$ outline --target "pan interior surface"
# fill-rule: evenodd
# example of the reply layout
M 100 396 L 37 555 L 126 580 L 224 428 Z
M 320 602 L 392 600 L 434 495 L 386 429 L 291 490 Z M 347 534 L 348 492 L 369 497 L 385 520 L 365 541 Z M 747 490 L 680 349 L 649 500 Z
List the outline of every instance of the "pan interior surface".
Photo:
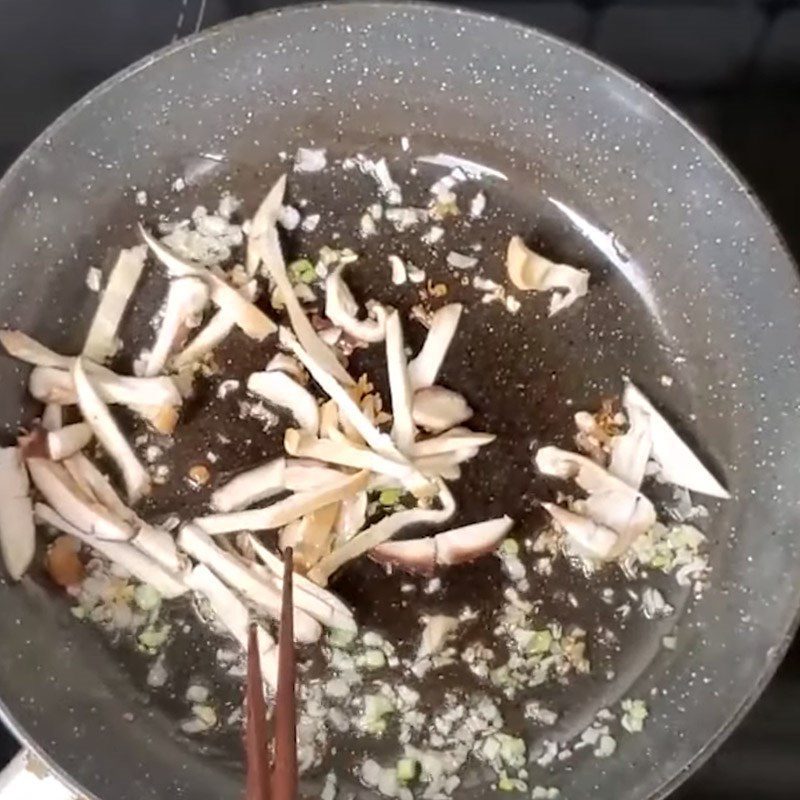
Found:
M 172 48 L 102 87 L 55 124 L 0 182 L 0 239 L 4 270 L 0 292 L 3 324 L 28 331 L 60 351 L 77 352 L 97 299 L 84 286 L 88 266 L 109 267 L 117 248 L 135 243 L 136 192 L 147 191 L 149 215 L 183 219 L 200 203 L 213 206 L 225 189 L 242 198 L 248 216 L 298 146 L 326 147 L 331 163 L 359 152 L 387 159 L 409 205 L 424 205 L 428 188 L 442 171 L 413 161 L 417 155 L 447 152 L 489 165 L 507 177 L 464 186 L 467 193 L 484 188 L 490 203 L 482 219 L 456 226 L 436 258 L 414 233 L 357 240 L 357 221 L 376 193 L 366 177 L 334 167 L 318 175 L 291 177 L 289 198 L 323 216 L 316 231 L 289 235 L 285 243 L 291 257 L 313 253 L 334 241 L 360 251 L 365 267 L 351 270 L 355 294 L 408 306 L 408 294 L 390 285 L 387 256 L 396 253 L 445 283 L 468 310 L 440 382 L 463 393 L 477 412 L 475 428 L 497 433 L 498 441 L 470 465 L 454 490 L 460 507 L 454 526 L 509 512 L 532 537 L 544 524 L 536 502 L 554 491 L 537 476 L 531 460 L 536 447 L 551 443 L 571 448 L 572 414 L 620 391 L 624 375 L 641 385 L 723 477 L 734 497 L 729 503 L 708 503 L 712 578 L 701 599 L 664 582 L 676 616 L 658 623 L 619 616 L 627 587 L 612 570 L 589 578 L 563 567 L 534 585 L 545 615 L 609 635 L 593 639 L 592 674 L 534 695 L 562 712 L 556 730 L 526 729 L 531 751 L 548 738 L 568 742 L 623 696 L 646 698 L 651 715 L 641 735 L 620 737 L 618 755 L 608 760 L 577 753 L 566 770 L 536 772 L 531 783 L 558 785 L 565 797 L 614 794 L 635 800 L 662 792 L 713 743 L 754 696 L 780 656 L 793 627 L 798 601 L 797 507 L 793 491 L 798 313 L 793 268 L 768 221 L 713 152 L 643 89 L 568 46 L 512 24 L 441 8 L 353 5 L 292 10 L 239 21 Z M 2 583 L 0 698 L 21 732 L 78 783 L 100 798 L 237 797 L 241 786 L 240 740 L 235 728 L 198 740 L 177 734 L 187 684 L 212 680 L 219 706 L 232 710 L 239 704 L 240 682 L 216 671 L 218 639 L 199 627 L 188 604 L 174 608 L 169 687 L 155 692 L 146 683 L 148 661 L 74 621 L 64 600 L 43 581 L 28 578 L 19 587 Z M 345 573 L 334 587 L 355 607 L 360 621 L 406 649 L 415 647 L 419 616 L 496 603 L 504 581 L 496 558 L 444 573 L 441 592 L 427 595 L 424 584 L 363 561 Z M 487 276 L 501 281 L 505 244 L 517 232 L 550 257 L 591 270 L 591 294 L 566 312 L 548 318 L 546 298 L 526 298 L 518 315 L 484 303 L 444 265 L 444 254 L 476 245 Z M 173 456 L 181 464 L 215 446 L 214 434 L 236 411 L 211 391 L 181 432 Z M 0 414 L 8 440 L 35 411 L 23 401 L 25 370 L 3 357 Z M 238 420 L 230 433 L 247 444 L 218 454 L 241 469 L 279 451 L 281 442 Z M 233 335 L 220 355 L 228 376 L 244 377 L 273 350 Z M 202 498 L 176 474 L 151 500 L 151 514 L 195 506 Z M 160 289 L 156 279 L 145 287 L 122 338 L 142 341 Z M 336 769 L 364 758 L 366 743 L 348 736 L 337 744 Z M 469 679 L 455 668 L 425 692 L 471 691 Z M 477 774 L 466 779 L 459 796 L 490 796 L 490 790 Z M 382 380 L 374 359 L 357 354 L 355 364 Z M 675 651 L 660 646 L 667 632 L 678 637 Z M 600 600 L 603 588 L 616 592 L 613 605 Z M 418 346 L 423 330 L 410 328 L 411 345 Z

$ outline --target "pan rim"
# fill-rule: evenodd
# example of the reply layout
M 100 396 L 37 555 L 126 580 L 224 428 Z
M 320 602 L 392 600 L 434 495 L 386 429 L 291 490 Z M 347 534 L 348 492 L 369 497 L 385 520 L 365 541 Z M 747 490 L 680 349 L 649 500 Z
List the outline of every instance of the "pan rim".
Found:
M 60 128 L 109 91 L 161 60 L 264 18 L 298 16 L 315 10 L 333 7 L 370 9 L 402 12 L 417 11 L 459 16 L 494 24 L 499 22 L 512 30 L 532 34 L 541 41 L 578 54 L 590 64 L 639 92 L 681 127 L 708 153 L 742 192 L 765 228 L 775 239 L 785 263 L 792 270 L 789 278 L 796 289 L 800 289 L 798 266 L 781 232 L 746 179 L 709 138 L 684 117 L 653 89 L 623 69 L 611 64 L 585 48 L 557 36 L 500 15 L 460 7 L 451 3 L 401 2 L 394 0 L 334 0 L 334 2 L 312 2 L 264 10 L 223 22 L 169 44 L 143 57 L 105 80 L 64 111 L 38 135 L 12 163 L 0 179 L 0 195 L 6 191 L 18 172 L 41 150 Z M 684 766 L 677 768 L 642 800 L 662 800 L 709 760 L 740 723 L 773 678 L 800 627 L 800 585 L 794 595 L 794 608 L 777 634 L 778 642 L 767 650 L 763 662 L 754 672 L 749 690 L 716 731 Z M 60 766 L 15 719 L 4 700 L 0 697 L 0 720 L 21 743 L 70 789 L 93 800 L 100 800 Z

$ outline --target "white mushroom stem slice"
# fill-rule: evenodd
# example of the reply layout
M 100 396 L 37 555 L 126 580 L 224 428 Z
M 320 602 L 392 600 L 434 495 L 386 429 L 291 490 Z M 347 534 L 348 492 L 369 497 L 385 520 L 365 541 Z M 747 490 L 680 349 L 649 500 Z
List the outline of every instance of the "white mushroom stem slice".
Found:
M 127 542 L 109 541 L 90 535 L 64 518 L 48 505 L 37 503 L 34 509 L 36 519 L 41 523 L 49 525 L 80 540 L 84 544 L 99 553 L 113 563 L 123 568 L 140 581 L 153 587 L 159 594 L 168 599 L 178 597 L 186 592 L 187 588 L 179 576 L 171 574 L 146 554 Z
M 115 354 L 118 348 L 117 334 L 122 319 L 145 266 L 147 249 L 141 245 L 128 249 L 121 250 L 109 277 L 97 308 L 83 347 L 83 356 L 100 364 Z
M 613 530 L 586 517 L 575 513 L 552 503 L 543 502 L 542 505 L 556 523 L 564 532 L 575 550 L 581 555 L 589 558 L 608 559 L 611 555 L 615 548 L 619 537 Z
M 416 391 L 413 400 L 413 418 L 415 423 L 431 433 L 441 433 L 470 419 L 474 413 L 462 395 L 440 386 L 431 386 Z
M 72 371 L 72 375 L 77 393 L 79 407 L 85 420 L 92 428 L 98 440 L 120 469 L 126 488 L 129 503 L 135 503 L 150 491 L 151 486 L 150 477 L 124 436 L 84 370 L 82 359 L 77 359 Z
M 199 564 L 185 578 L 186 585 L 206 600 L 219 623 L 231 634 L 246 652 L 248 645 L 248 639 L 251 616 L 249 610 L 234 592 L 230 589 L 205 565 Z M 273 639 L 262 626 L 257 625 L 257 637 L 262 673 L 265 684 L 274 691 L 277 687 L 278 659 L 277 650 Z
M 573 479 L 589 496 L 587 500 L 575 502 L 575 510 L 596 522 L 615 531 L 619 536 L 619 541 L 610 556 L 615 557 L 624 552 L 634 539 L 651 528 L 656 521 L 656 514 L 653 505 L 645 496 L 605 470 L 590 459 L 552 446 L 538 449 L 535 460 L 537 467 L 542 473 L 563 479 Z
M 361 531 L 366 522 L 368 503 L 368 495 L 366 491 L 347 498 L 340 503 L 339 512 L 334 527 L 338 542 L 345 542 Z
M 205 282 L 197 278 L 181 278 L 171 281 L 168 292 L 162 321 L 154 344 L 146 359 L 142 374 L 146 377 L 153 377 L 162 373 L 171 354 L 181 346 L 191 328 L 196 327 L 209 298 L 209 291 Z
M 321 439 L 303 434 L 293 429 L 287 429 L 284 438 L 285 449 L 289 455 L 308 458 L 352 468 L 369 470 L 394 477 L 401 481 L 409 477 L 409 466 L 388 458 L 368 449 L 350 444 L 348 440 L 339 440 Z
M 394 542 L 387 542 L 370 551 L 370 557 L 379 562 L 400 566 L 409 571 L 424 574 L 431 574 L 437 566 L 449 566 L 470 562 L 482 556 L 493 552 L 513 527 L 514 521 L 508 515 L 443 532 L 431 537 Z
M 39 458 L 31 458 L 26 462 L 33 483 L 48 503 L 64 519 L 86 533 L 101 539 L 118 540 L 126 541 L 133 537 L 135 531 L 125 520 L 121 519 L 91 498 L 87 497 L 62 464 Z
M 20 449 L 16 447 L 0 448 L 0 553 L 6 569 L 12 580 L 20 580 L 31 564 L 35 551 L 35 530 L 32 502 L 30 498 L 28 474 L 22 461 Z
M 298 492 L 316 490 L 341 480 L 346 475 L 342 471 L 326 466 L 318 461 L 300 458 L 288 458 L 283 478 L 283 488 L 292 492 Z
M 311 435 L 316 435 L 319 428 L 319 410 L 316 399 L 310 392 L 288 375 L 279 371 L 253 372 L 249 377 L 247 383 L 247 390 L 258 395 L 274 405 L 288 410 L 302 430 Z
M 295 572 L 293 576 L 293 588 L 295 605 L 306 612 L 327 627 L 355 632 L 357 627 L 351 610 L 332 593 L 314 583 L 304 576 Z M 265 565 L 272 574 L 278 586 L 282 589 L 283 581 L 283 561 L 261 543 L 257 538 L 251 535 L 247 540 L 257 556 Z
M 261 260 L 266 268 L 267 274 L 271 277 L 285 304 L 292 328 L 302 345 L 322 367 L 344 385 L 353 385 L 354 381 L 339 362 L 333 350 L 322 341 L 311 324 L 294 292 L 288 276 L 275 222 L 266 214 L 260 219 L 258 213 L 253 221 L 248 248 L 248 258 L 252 247 L 256 258 Z M 274 193 L 282 195 L 286 176 L 282 176 L 273 188 L 267 198 Z
M 228 309 L 220 308 L 183 349 L 172 358 L 171 365 L 173 369 L 178 370 L 196 363 L 200 361 L 222 343 L 236 326 L 236 318 Z M 248 302 L 253 302 L 257 293 L 257 281 L 250 281 L 238 291 Z
M 73 455 L 88 445 L 94 436 L 91 427 L 85 423 L 77 423 L 60 428 L 55 431 L 49 431 L 46 436 L 47 448 L 49 457 L 57 462 Z
M 399 567 L 408 572 L 416 574 L 431 575 L 435 572 L 436 564 L 436 546 L 434 537 L 427 537 L 397 541 L 388 541 L 373 548 L 369 553 L 370 558 L 379 563 Z
M 555 292 L 551 300 L 549 312 L 551 316 L 569 306 L 588 292 L 589 272 L 584 270 L 577 269 L 568 265 L 555 263 L 529 249 L 520 236 L 514 236 L 510 239 L 507 251 L 506 264 L 510 280 L 519 290 L 547 291 L 553 289 L 563 289 L 565 292 Z
M 84 366 L 91 375 L 95 386 L 102 399 L 107 403 L 124 405 L 134 410 L 141 406 L 179 406 L 182 402 L 181 396 L 172 379 L 168 377 L 149 378 L 121 376 L 105 369 L 99 368 L 86 361 Z M 63 405 L 72 405 L 77 403 L 77 394 L 71 373 L 63 369 L 43 366 L 37 366 L 31 372 L 28 385 L 31 395 L 42 402 Z M 70 359 L 70 371 L 75 359 Z
M 147 245 L 173 278 L 199 278 L 208 284 L 212 302 L 231 316 L 246 335 L 256 340 L 260 341 L 276 331 L 276 326 L 262 311 L 249 301 L 235 288 L 214 272 L 183 260 L 155 238 L 140 225 L 140 232 Z
M 206 600 L 217 620 L 231 635 L 246 652 L 251 616 L 248 609 L 238 596 L 205 565 L 199 564 L 184 578 L 187 586 Z M 262 626 L 257 626 L 257 638 L 263 678 L 265 683 L 274 691 L 277 687 L 278 660 L 275 642 Z
M 185 572 L 187 563 L 178 550 L 174 537 L 169 532 L 145 523 L 140 526 L 135 536 L 129 543 L 150 557 L 168 571 L 176 575 Z
M 474 432 L 464 428 L 455 428 L 436 437 L 418 441 L 413 444 L 411 452 L 415 459 L 430 456 L 439 455 L 486 446 L 497 438 L 494 434 Z
M 371 309 L 374 319 L 358 319 L 359 307 L 343 277 L 343 271 L 346 265 L 342 264 L 329 274 L 325 281 L 326 295 L 325 314 L 330 321 L 358 340 L 373 343 L 383 341 L 385 337 L 386 311 L 380 304 L 373 304 Z
M 278 528 L 328 505 L 339 501 L 365 488 L 369 479 L 369 472 L 363 471 L 353 475 L 349 475 L 318 490 L 298 493 L 264 508 L 205 516 L 196 519 L 195 523 L 205 532 L 213 535 L 248 530 L 268 530 Z
M 630 410 L 628 414 L 629 429 L 622 435 L 612 437 L 610 441 L 611 456 L 609 460 L 608 471 L 635 489 L 639 489 L 644 478 L 648 460 L 652 449 L 652 434 L 649 414 L 634 406 Z
M 48 432 L 60 430 L 63 425 L 63 420 L 62 405 L 55 403 L 47 403 L 41 417 L 42 428 Z
M 440 533 L 434 537 L 436 548 L 436 561 L 438 565 L 454 565 L 469 562 L 494 551 L 498 545 L 507 535 L 515 523 L 510 516 L 505 516 L 465 526 Z
M 456 332 L 463 308 L 461 304 L 449 304 L 439 309 L 433 314 L 429 330 L 423 346 L 418 354 L 409 364 L 409 377 L 412 389 L 416 390 L 434 385 L 452 340 Z
M 48 367 L 60 369 L 71 369 L 75 357 L 64 356 L 53 351 L 21 331 L 15 330 L 1 330 L 0 335 L 0 343 L 11 357 L 38 366 Z
M 470 460 L 478 454 L 480 448 L 476 447 L 467 447 L 436 455 L 425 456 L 414 460 L 415 466 L 427 475 L 436 474 L 440 474 L 446 478 L 444 471 Z
M 308 574 L 309 579 L 322 586 L 326 585 L 330 576 L 347 563 L 359 557 L 392 538 L 404 528 L 410 525 L 419 524 L 435 525 L 444 523 L 454 514 L 456 506 L 454 499 L 444 483 L 439 482 L 439 497 L 442 504 L 442 509 L 427 509 L 417 508 L 397 512 L 381 520 L 346 542 L 320 561 Z
M 236 556 L 218 547 L 210 537 L 196 525 L 192 523 L 182 526 L 178 539 L 179 547 L 199 562 L 205 564 L 225 582 L 274 619 L 280 619 L 281 595 L 273 581 L 268 582 L 258 575 L 245 563 Z M 319 623 L 304 612 L 294 607 L 294 629 L 296 641 L 308 643 L 317 641 L 322 633 Z
M 319 509 L 311 514 L 305 516 L 293 523 L 299 527 L 297 534 L 298 542 L 294 549 L 295 555 L 295 563 L 301 565 L 305 571 L 318 562 L 322 557 L 330 552 L 333 538 L 333 526 L 338 513 L 339 503 L 332 503 Z
M 308 380 L 308 376 L 301 364 L 293 357 L 284 353 L 276 353 L 266 365 L 266 371 L 280 371 L 285 373 L 296 380 L 299 384 L 305 384 Z
M 263 257 L 264 240 L 270 230 L 274 230 L 281 215 L 286 186 L 287 177 L 285 173 L 278 178 L 262 201 L 251 221 L 246 256 L 246 268 L 248 275 L 255 276 Z
M 428 494 L 431 489 L 430 482 L 416 470 L 394 444 L 389 436 L 380 432 L 366 416 L 358 404 L 344 387 L 317 362 L 297 341 L 285 328 L 280 330 L 281 341 L 304 365 L 314 379 L 319 385 L 337 405 L 340 413 L 346 416 L 349 421 L 364 440 L 373 450 L 408 467 L 409 471 L 404 484 L 414 493 L 420 495 Z
M 284 490 L 285 470 L 286 463 L 284 458 L 277 458 L 267 463 L 241 473 L 226 484 L 215 491 L 211 497 L 211 506 L 216 510 L 222 512 L 230 512 L 245 508 L 257 502 L 267 499 Z
M 113 487 L 110 480 L 97 468 L 91 460 L 81 453 L 77 453 L 63 461 L 63 465 L 67 470 L 69 474 L 82 490 L 90 499 L 94 499 L 102 506 L 121 519 L 135 526 L 140 524 L 138 517 L 121 499 Z
M 386 323 L 386 356 L 393 418 L 392 437 L 401 453 L 409 453 L 416 437 L 416 428 L 413 421 L 412 408 L 413 398 L 404 348 L 404 340 L 400 315 L 395 309 L 388 316 Z
M 639 410 L 649 417 L 652 440 L 652 456 L 661 467 L 661 478 L 665 481 L 702 494 L 728 500 L 731 495 L 709 471 L 641 391 L 633 383 L 628 383 L 623 393 L 623 405 L 629 416 Z

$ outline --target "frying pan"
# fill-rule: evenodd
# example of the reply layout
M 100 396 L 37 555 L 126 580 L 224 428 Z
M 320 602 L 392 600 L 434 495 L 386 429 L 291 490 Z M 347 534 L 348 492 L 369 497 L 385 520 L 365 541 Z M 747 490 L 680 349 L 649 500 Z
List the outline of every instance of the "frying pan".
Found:
M 677 617 L 666 623 L 618 626 L 620 652 L 597 652 L 596 676 L 544 695 L 564 711 L 554 736 L 566 740 L 588 724 L 596 710 L 625 696 L 646 697 L 651 713 L 642 735 L 620 737 L 617 756 L 603 761 L 577 755 L 553 778 L 536 772 L 532 782 L 557 784 L 565 797 L 655 798 L 664 795 L 709 755 L 746 711 L 773 672 L 796 626 L 800 589 L 796 471 L 800 310 L 795 269 L 770 221 L 733 171 L 704 140 L 649 91 L 579 49 L 514 23 L 443 7 L 350 3 L 279 11 L 239 20 L 178 43 L 140 62 L 89 94 L 40 137 L 0 181 L 1 320 L 69 353 L 78 350 L 96 299 L 84 287 L 88 266 L 107 268 L 118 246 L 133 243 L 135 219 L 162 211 L 181 218 L 228 187 L 243 198 L 248 214 L 281 167 L 279 152 L 314 143 L 338 157 L 361 150 L 389 156 L 406 177 L 414 153 L 448 151 L 490 165 L 509 177 L 487 189 L 493 214 L 452 246 L 480 239 L 488 272 L 500 273 L 502 247 L 513 229 L 553 256 L 591 269 L 593 287 L 587 300 L 551 320 L 540 302 L 526 299 L 517 317 L 489 305 L 471 311 L 442 377 L 478 408 L 480 425 L 498 432 L 498 446 L 463 478 L 461 516 L 472 520 L 512 508 L 528 533 L 542 523 L 534 501 L 548 492 L 530 465 L 532 449 L 545 442 L 567 445 L 570 413 L 619 390 L 621 376 L 628 373 L 653 397 L 728 484 L 734 499 L 709 506 L 712 583 L 700 599 L 671 594 Z M 63 597 L 35 575 L 14 586 L 0 580 L 0 695 L 6 723 L 66 780 L 99 798 L 235 798 L 242 791 L 240 750 L 236 735 L 197 741 L 176 734 L 181 689 L 155 696 L 143 685 L 147 661 L 73 620 Z M 390 637 L 410 634 L 393 604 L 397 586 L 373 565 L 360 564 L 340 578 L 338 589 Z M 315 181 L 293 187 L 326 217 L 317 234 L 287 242 L 290 249 L 313 251 L 339 222 L 356 219 L 366 187 Z M 561 570 L 536 589 L 561 614 L 569 591 L 580 601 L 572 619 L 591 628 L 606 621 L 596 594 L 613 576 L 586 581 Z M 2 358 L 0 416 L 7 441 L 35 412 L 23 395 L 25 368 Z M 212 669 L 214 643 L 194 629 L 170 645 L 177 683 Z M 445 575 L 445 597 L 492 596 L 500 580 L 493 561 Z M 386 287 L 386 240 L 371 246 L 357 291 L 363 296 Z M 407 240 L 405 256 L 426 267 L 430 252 Z M 179 439 L 200 447 L 202 419 Z M 459 789 L 459 798 L 491 795 L 479 783 Z M 135 189 L 147 190 L 151 206 L 143 212 L 134 202 Z M 677 634 L 676 651 L 659 647 L 666 628 Z M 144 311 L 125 332 L 142 334 Z M 413 152 L 402 155 L 399 137 L 410 136 Z M 437 176 L 421 171 L 417 193 Z M 170 188 L 178 176 L 189 186 L 179 195 Z M 542 732 L 526 731 L 532 747 Z M 177 484 L 175 503 L 188 502 Z

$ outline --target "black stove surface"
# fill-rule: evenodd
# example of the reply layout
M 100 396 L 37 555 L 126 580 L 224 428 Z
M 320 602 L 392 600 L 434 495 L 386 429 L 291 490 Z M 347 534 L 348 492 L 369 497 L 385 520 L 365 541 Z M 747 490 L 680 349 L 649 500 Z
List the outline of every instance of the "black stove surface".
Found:
M 462 4 L 518 19 L 584 45 L 653 85 L 713 140 L 747 179 L 778 224 L 796 258 L 800 260 L 799 196 L 800 160 L 795 153 L 800 137 L 800 3 L 782 0 L 697 2 L 658 0 L 537 2 L 533 0 L 485 0 Z M 181 36 L 236 16 L 292 1 L 244 0 L 31 0 L 25 3 L 0 1 L 0 173 L 48 123 L 91 88 L 135 60 Z M 796 641 L 774 680 L 743 723 L 711 759 L 673 795 L 681 800 L 701 800 L 718 797 L 775 800 L 800 798 L 800 717 L 800 641 Z M 16 743 L 0 729 L 0 766 L 16 751 Z

